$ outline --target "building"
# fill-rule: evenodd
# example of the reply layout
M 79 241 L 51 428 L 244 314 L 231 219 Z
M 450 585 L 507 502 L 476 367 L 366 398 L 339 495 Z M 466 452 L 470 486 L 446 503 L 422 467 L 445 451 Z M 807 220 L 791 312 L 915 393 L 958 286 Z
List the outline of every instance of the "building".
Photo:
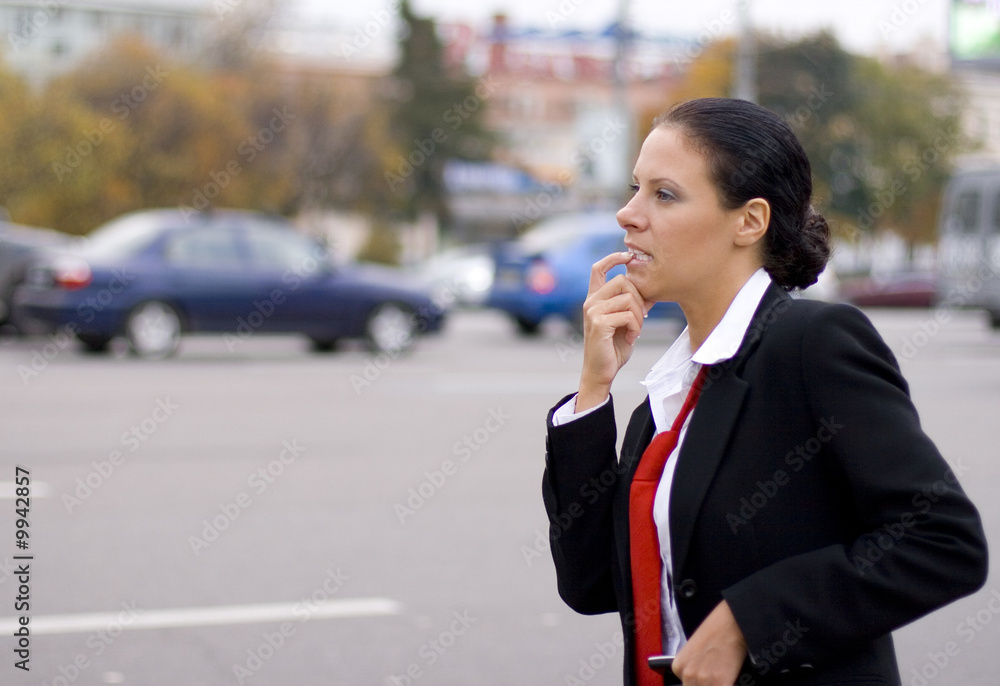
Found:
M 480 225 L 487 235 L 509 235 L 524 225 L 553 212 L 616 205 L 624 194 L 639 140 L 635 126 L 642 115 L 664 109 L 670 102 L 670 93 L 690 59 L 692 43 L 685 39 L 628 34 L 623 42 L 616 24 L 593 32 L 511 26 L 503 15 L 496 15 L 492 25 L 481 30 L 468 25 L 444 24 L 440 28 L 449 60 L 462 64 L 486 86 L 486 122 L 504 141 L 495 161 L 531 175 L 539 184 L 521 184 L 522 194 L 491 192 L 491 186 L 504 188 L 497 173 L 481 175 L 484 185 L 475 193 L 466 182 L 452 200 L 457 220 Z M 465 179 L 471 177 L 467 168 L 463 169 Z
M 199 53 L 218 18 L 209 4 L 197 0 L 176 0 L 159 4 L 130 2 L 126 0 L 102 0 L 75 2 L 67 0 L 49 0 L 42 2 L 28 2 L 21 0 L 0 0 L 0 35 L 5 37 L 0 55 L 8 67 L 25 78 L 32 86 L 39 87 L 60 74 L 73 68 L 86 56 L 123 35 L 137 35 L 151 45 L 169 54 L 190 55 Z

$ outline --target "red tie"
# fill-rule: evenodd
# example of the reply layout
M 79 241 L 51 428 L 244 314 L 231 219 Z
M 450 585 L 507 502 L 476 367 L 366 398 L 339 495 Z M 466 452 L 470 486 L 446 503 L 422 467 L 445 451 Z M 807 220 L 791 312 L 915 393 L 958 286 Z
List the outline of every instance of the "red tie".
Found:
M 663 686 L 663 677 L 648 666 L 648 656 L 662 654 L 661 593 L 662 563 L 656 526 L 653 520 L 653 501 L 667 459 L 676 447 L 681 428 L 700 396 L 707 367 L 702 366 L 670 430 L 657 434 L 643 453 L 630 487 L 629 516 L 631 569 L 635 623 L 636 671 L 639 686 Z

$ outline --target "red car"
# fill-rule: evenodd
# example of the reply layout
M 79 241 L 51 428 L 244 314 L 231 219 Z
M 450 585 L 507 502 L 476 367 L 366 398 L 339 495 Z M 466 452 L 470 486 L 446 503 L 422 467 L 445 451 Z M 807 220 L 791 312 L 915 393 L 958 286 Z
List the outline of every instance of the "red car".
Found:
M 846 301 L 860 307 L 913 307 L 926 308 L 934 305 L 935 293 L 935 275 L 931 272 L 901 272 L 893 274 L 849 280 L 842 280 L 840 287 L 841 297 Z

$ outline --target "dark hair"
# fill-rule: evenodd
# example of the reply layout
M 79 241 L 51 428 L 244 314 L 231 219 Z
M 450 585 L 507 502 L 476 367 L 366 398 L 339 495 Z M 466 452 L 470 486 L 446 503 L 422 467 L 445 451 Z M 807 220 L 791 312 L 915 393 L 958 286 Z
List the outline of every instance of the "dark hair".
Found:
M 810 163 L 800 143 L 787 123 L 774 113 L 749 101 L 723 98 L 703 98 L 680 103 L 656 118 L 652 127 L 677 126 L 695 146 L 706 154 L 711 174 L 723 206 L 733 210 L 754 198 L 764 198 L 771 206 L 771 218 L 762 246 L 764 266 L 776 283 L 786 290 L 806 287 L 814 283 L 830 257 L 830 234 L 826 219 L 811 206 L 812 184 Z

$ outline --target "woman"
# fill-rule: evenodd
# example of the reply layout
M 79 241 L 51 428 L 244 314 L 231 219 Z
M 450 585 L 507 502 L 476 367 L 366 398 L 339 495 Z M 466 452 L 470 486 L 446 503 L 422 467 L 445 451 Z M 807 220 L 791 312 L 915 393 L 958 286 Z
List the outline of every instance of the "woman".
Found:
M 584 356 L 579 389 L 549 412 L 544 492 L 560 595 L 579 613 L 620 612 L 625 639 L 625 684 L 745 685 L 752 684 L 900 684 L 890 631 L 984 585 L 987 551 L 979 516 L 934 445 L 922 431 L 895 358 L 867 319 L 854 307 L 791 299 L 787 291 L 813 284 L 830 256 L 827 222 L 811 208 L 810 164 L 790 128 L 775 114 L 743 100 L 703 99 L 681 104 L 656 120 L 635 164 L 632 199 L 618 213 L 628 251 L 607 256 L 594 265 L 584 312 Z M 618 460 L 611 384 L 630 356 L 649 308 L 657 301 L 677 301 L 689 324 L 644 380 L 649 397 L 631 416 Z M 662 675 L 648 667 L 647 658 L 659 653 L 677 656 Z M 623 263 L 628 273 L 606 280 L 607 270 Z

